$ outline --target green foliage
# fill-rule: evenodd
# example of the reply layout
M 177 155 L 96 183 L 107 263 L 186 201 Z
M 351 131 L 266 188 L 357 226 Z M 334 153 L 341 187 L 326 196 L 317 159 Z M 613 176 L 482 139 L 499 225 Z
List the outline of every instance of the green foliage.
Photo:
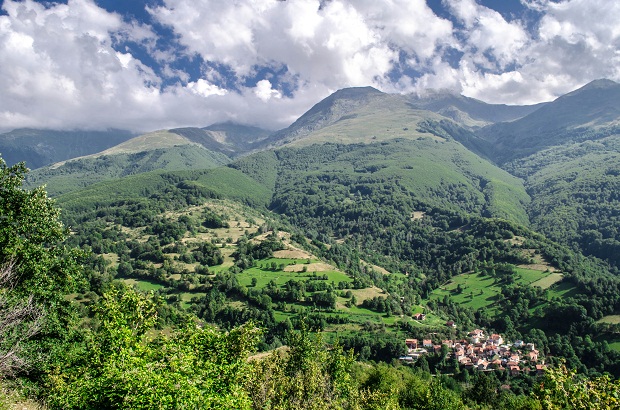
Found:
M 126 177 L 120 180 L 97 183 L 75 193 L 67 193 L 57 198 L 59 204 L 70 217 L 69 221 L 74 225 L 87 220 L 93 220 L 99 215 L 118 212 L 118 208 L 131 208 L 140 207 L 152 210 L 169 210 L 191 205 L 196 205 L 209 198 L 229 198 L 256 207 L 264 206 L 269 200 L 271 193 L 265 188 L 257 184 L 254 180 L 238 171 L 228 167 L 224 167 L 211 170 L 175 172 L 161 172 L 157 171 Z
M 263 151 L 237 160 L 228 166 L 239 170 L 253 179 L 266 187 L 272 192 L 275 188 L 278 162 L 276 153 L 273 151 Z
M 620 189 L 618 161 L 619 160 L 620 138 L 616 135 L 595 141 L 589 141 L 551 148 L 521 160 L 508 164 L 508 170 L 524 178 L 533 198 L 530 213 L 534 227 L 556 241 L 580 249 L 587 255 L 593 255 L 608 261 L 615 266 L 620 266 L 620 224 L 617 219 L 620 203 L 617 193 Z
M 290 409 L 294 408 L 313 409 L 351 409 L 358 408 L 358 392 L 350 374 L 350 369 L 355 360 L 352 354 L 343 352 L 341 347 L 325 348 L 320 334 L 312 336 L 304 328 L 299 332 L 290 332 L 288 338 L 288 348 L 283 352 L 275 351 L 266 358 L 253 360 L 252 371 L 246 387 L 252 399 L 254 409 Z
M 612 379 L 608 376 L 593 377 L 589 379 L 579 375 L 574 371 L 568 370 L 564 364 L 555 368 L 547 369 L 544 376 L 536 386 L 533 395 L 542 404 L 542 408 L 546 410 L 573 409 L 614 409 L 620 407 L 620 381 Z
M 49 403 L 52 408 L 75 409 L 100 408 L 171 408 L 198 408 L 209 409 L 232 408 L 250 408 L 251 401 L 242 386 L 249 373 L 248 354 L 252 352 L 258 340 L 259 331 L 250 323 L 226 333 L 222 333 L 211 327 L 200 327 L 190 317 L 180 329 L 171 331 L 170 335 L 160 334 L 154 337 L 147 334 L 155 323 L 157 310 L 153 300 L 127 288 L 106 293 L 95 310 L 98 327 L 88 339 L 82 356 L 69 366 L 57 369 L 48 379 Z
M 363 145 L 347 145 L 325 144 L 296 149 L 289 148 L 276 151 L 279 161 L 277 182 L 271 207 L 280 213 L 294 216 L 300 201 L 306 206 L 324 206 L 328 209 L 343 207 L 352 213 L 357 211 L 357 203 L 363 199 L 371 199 L 388 193 L 433 206 L 500 217 L 523 223 L 528 222 L 524 206 L 530 201 L 520 181 L 479 158 L 454 141 L 440 142 L 424 139 L 415 141 L 399 140 Z
M 19 274 L 19 283 L 15 290 L 23 295 L 33 293 L 39 297 L 50 298 L 54 296 L 61 297 L 63 292 L 69 292 L 75 279 L 70 265 L 73 261 L 64 247 L 58 246 L 65 238 L 66 230 L 60 220 L 60 211 L 47 196 L 42 187 L 27 191 L 21 187 L 27 170 L 22 163 L 8 168 L 0 158 L 0 260 L 3 264 L 12 263 Z
M 8 168 L 0 157 L 0 273 L 0 318 L 0 351 L 5 359 L 13 360 L 11 355 L 17 355 L 16 347 L 23 342 L 23 348 L 19 355 L 20 370 L 25 370 L 36 360 L 39 368 L 31 373 L 35 379 L 39 372 L 57 357 L 69 335 L 75 316 L 70 302 L 64 296 L 73 290 L 82 277 L 77 262 L 82 257 L 82 253 L 62 245 L 67 232 L 59 218 L 60 212 L 42 189 L 26 190 L 22 186 L 27 168 L 21 163 Z M 31 313 L 20 316 L 24 310 Z M 40 318 L 44 313 L 44 321 Z
M 440 379 L 431 380 L 430 374 L 412 370 L 407 367 L 395 367 L 384 364 L 379 364 L 369 368 L 360 375 L 362 391 L 376 395 L 389 397 L 388 406 L 394 409 L 430 409 L 434 410 L 447 409 L 454 410 L 466 408 L 458 393 L 445 387 Z M 374 406 L 370 408 L 381 408 Z

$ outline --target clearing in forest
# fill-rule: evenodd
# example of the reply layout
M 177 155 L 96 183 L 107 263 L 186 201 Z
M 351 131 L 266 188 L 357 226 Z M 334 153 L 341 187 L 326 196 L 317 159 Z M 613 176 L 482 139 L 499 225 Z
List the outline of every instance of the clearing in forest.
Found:
M 531 282 L 531 286 L 535 286 L 539 287 L 543 289 L 547 289 L 559 282 L 563 279 L 563 275 L 560 273 L 552 273 L 547 276 L 543 278 L 532 283 Z

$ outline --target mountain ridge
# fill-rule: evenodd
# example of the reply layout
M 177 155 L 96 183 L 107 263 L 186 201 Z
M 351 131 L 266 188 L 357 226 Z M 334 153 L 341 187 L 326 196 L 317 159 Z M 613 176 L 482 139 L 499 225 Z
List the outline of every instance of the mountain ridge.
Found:
M 620 125 L 620 107 L 617 103 L 620 99 L 620 85 L 610 80 L 596 80 L 572 92 L 562 96 L 524 117 L 509 123 L 499 123 L 488 126 L 476 131 L 477 135 L 488 142 L 487 156 L 496 157 L 496 162 L 503 163 L 512 159 L 525 157 L 542 149 L 567 143 L 600 138 L 614 132 Z
M 70 131 L 22 128 L 0 134 L 0 152 L 5 161 L 10 165 L 24 160 L 30 168 L 37 168 L 57 162 L 98 152 L 122 143 L 132 138 L 136 135 L 130 131 L 120 130 L 94 131 L 78 130 Z

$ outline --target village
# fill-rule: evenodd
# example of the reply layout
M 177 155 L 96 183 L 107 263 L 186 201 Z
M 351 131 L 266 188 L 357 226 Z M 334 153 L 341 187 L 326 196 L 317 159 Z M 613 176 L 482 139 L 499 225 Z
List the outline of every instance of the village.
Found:
M 512 376 L 517 376 L 521 374 L 534 374 L 539 375 L 543 374 L 546 368 L 544 356 L 540 357 L 539 352 L 533 343 L 529 343 L 519 340 L 512 342 L 507 341 L 499 334 L 486 335 L 484 330 L 476 329 L 468 332 L 466 339 L 458 340 L 443 340 L 439 342 L 431 339 L 406 339 L 405 342 L 408 350 L 408 354 L 399 358 L 402 362 L 412 363 L 422 356 L 429 354 L 441 354 L 443 346 L 447 347 L 447 358 L 455 358 L 461 368 L 470 370 L 475 369 L 479 371 L 509 371 Z M 446 326 L 455 328 L 456 324 L 452 321 L 447 321 Z

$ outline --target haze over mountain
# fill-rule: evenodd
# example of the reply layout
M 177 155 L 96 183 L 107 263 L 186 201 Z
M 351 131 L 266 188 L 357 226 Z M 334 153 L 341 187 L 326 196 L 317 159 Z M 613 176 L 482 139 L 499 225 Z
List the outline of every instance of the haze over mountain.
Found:
M 17 129 L 0 135 L 0 154 L 9 165 L 22 161 L 26 161 L 28 166 L 33 169 L 68 159 L 98 152 L 114 146 L 132 138 L 136 134 L 121 130 L 99 131 L 68 131 L 25 129 Z
M 233 123 L 231 122 L 213 124 L 207 127 L 201 128 L 188 127 L 184 128 L 171 129 L 170 132 L 177 134 L 212 151 L 219 152 L 231 156 L 236 156 L 260 147 L 261 142 L 267 138 L 272 132 L 256 127 Z
M 411 95 L 409 101 L 412 107 L 431 111 L 442 115 L 453 120 L 463 126 L 474 129 L 493 123 L 512 121 L 523 117 L 542 107 L 545 103 L 530 105 L 521 105 L 489 104 L 479 100 L 447 91 L 430 90 L 419 95 Z
M 544 105 L 530 114 L 513 122 L 490 125 L 478 131 L 478 135 L 490 143 L 490 150 L 487 154 L 499 164 L 515 158 L 525 157 L 547 147 L 589 140 L 594 140 L 617 132 L 620 115 L 620 84 L 609 80 L 596 80 L 579 89 L 560 97 L 554 101 Z

